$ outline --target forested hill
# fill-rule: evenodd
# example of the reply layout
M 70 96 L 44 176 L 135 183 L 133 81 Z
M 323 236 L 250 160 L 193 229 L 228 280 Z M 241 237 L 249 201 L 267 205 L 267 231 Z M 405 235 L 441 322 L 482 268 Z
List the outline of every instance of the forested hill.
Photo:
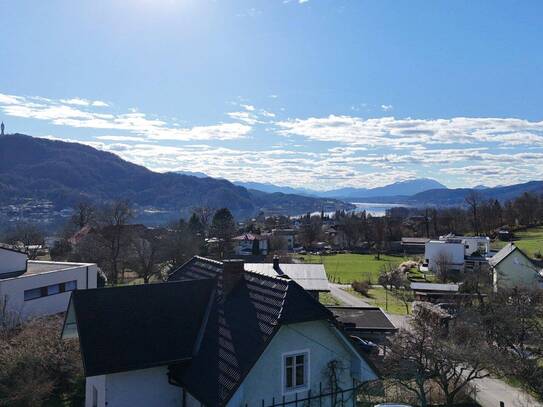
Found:
M 206 206 L 214 208 L 227 207 L 237 216 L 250 216 L 261 210 L 282 213 L 304 213 L 308 211 L 321 210 L 323 206 L 343 206 L 342 202 L 282 194 L 264 194 L 235 185 L 225 180 L 198 177 L 173 173 L 155 173 L 144 167 L 123 160 L 114 154 L 98 150 L 85 145 L 32 137 L 20 134 L 0 136 L 0 203 L 5 204 L 18 198 L 49 199 L 59 209 L 68 207 L 84 199 L 99 202 L 122 198 L 142 207 L 151 207 L 175 211 L 181 213 L 197 206 Z

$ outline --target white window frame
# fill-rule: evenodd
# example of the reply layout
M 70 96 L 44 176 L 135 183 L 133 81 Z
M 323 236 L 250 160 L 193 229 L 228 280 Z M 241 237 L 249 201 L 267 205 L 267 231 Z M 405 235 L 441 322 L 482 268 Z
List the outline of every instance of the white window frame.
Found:
M 283 395 L 295 394 L 300 392 L 307 391 L 310 387 L 310 349 L 301 349 L 303 350 L 298 350 L 286 352 L 282 354 L 281 369 L 281 386 Z M 287 388 L 286 377 L 286 361 L 287 357 L 294 357 L 300 355 L 304 355 L 304 383 L 303 385 L 290 388 Z M 295 370 L 293 373 L 294 377 L 296 373 Z

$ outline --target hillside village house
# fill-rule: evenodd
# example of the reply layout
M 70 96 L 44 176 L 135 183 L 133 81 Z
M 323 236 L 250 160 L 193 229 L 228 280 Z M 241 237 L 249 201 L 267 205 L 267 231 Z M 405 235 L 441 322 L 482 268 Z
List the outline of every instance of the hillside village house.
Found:
M 541 267 L 536 264 L 520 249 L 513 243 L 509 243 L 489 260 L 492 273 L 494 291 L 496 292 L 502 289 L 510 289 L 515 287 L 522 288 L 543 288 L 543 279 Z
M 97 287 L 98 268 L 96 264 L 86 263 L 76 263 L 41 261 L 29 261 L 27 253 L 7 245 L 0 245 L 0 303 L 6 312 L 14 318 L 20 318 L 25 319 L 33 317 L 50 315 L 66 311 L 71 292 L 77 290 Z
M 86 376 L 86 406 L 209 406 L 249 407 L 276 404 L 332 391 L 337 385 L 344 390 L 344 398 L 352 397 L 352 388 L 378 377 L 365 355 L 356 349 L 329 311 L 288 277 L 272 276 L 246 271 L 241 260 L 217 261 L 196 257 L 172 273 L 167 283 L 76 291 L 72 295 L 63 331 L 63 338 L 79 337 Z M 323 396 L 322 405 L 332 405 L 330 396 Z
M 473 236 L 457 236 L 451 234 L 443 236 L 440 236 L 438 240 L 430 240 L 425 243 L 425 265 L 429 271 L 436 271 L 440 264 L 447 264 L 449 271 L 463 271 L 465 267 L 474 267 L 474 263 L 482 264 L 487 262 L 487 257 L 490 253 L 490 239 L 487 237 Z
M 266 234 L 262 234 L 264 235 L 249 233 L 244 233 L 243 235 L 237 236 L 232 239 L 234 244 L 234 251 L 237 256 L 268 255 L 269 245 L 269 240 L 272 235 Z

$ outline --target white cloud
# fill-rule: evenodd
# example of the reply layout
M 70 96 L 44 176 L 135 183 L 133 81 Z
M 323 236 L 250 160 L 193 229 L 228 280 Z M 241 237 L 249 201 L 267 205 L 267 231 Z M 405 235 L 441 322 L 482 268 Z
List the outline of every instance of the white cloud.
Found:
M 375 146 L 386 146 L 396 148 L 411 148 L 416 145 L 435 144 L 469 144 L 477 142 L 528 144 L 535 142 L 541 143 L 543 139 L 543 122 L 533 122 L 525 120 L 512 118 L 470 118 L 460 117 L 449 119 L 426 120 L 420 119 L 397 119 L 389 117 L 370 119 L 341 115 L 331 115 L 320 118 L 295 119 L 275 122 L 279 129 L 279 134 L 286 136 L 301 136 L 311 140 L 334 142 L 353 145 Z
M 382 110 L 386 112 L 393 110 L 393 106 L 392 105 L 388 105 L 382 104 L 381 107 Z
M 182 128 L 162 120 L 149 118 L 146 114 L 131 108 L 129 112 L 120 114 L 100 113 L 92 110 L 93 107 L 104 107 L 108 106 L 105 102 L 97 101 L 91 101 L 81 98 L 54 100 L 32 97 L 31 98 L 0 94 L 0 108 L 5 114 L 16 117 L 32 119 L 43 120 L 59 126 L 67 126 L 77 128 L 102 129 L 126 131 L 138 136 L 156 140 L 171 140 L 176 141 L 199 140 L 232 140 L 247 137 L 252 128 L 247 123 L 220 123 Z

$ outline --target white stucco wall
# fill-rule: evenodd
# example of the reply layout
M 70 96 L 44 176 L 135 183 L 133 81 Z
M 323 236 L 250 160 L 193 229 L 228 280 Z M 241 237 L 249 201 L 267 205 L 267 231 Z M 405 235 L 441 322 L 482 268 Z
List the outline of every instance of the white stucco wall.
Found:
M 28 301 L 24 301 L 24 292 L 27 290 L 75 280 L 77 281 L 77 289 L 97 288 L 97 266 L 94 264 L 62 263 L 58 263 L 61 270 L 44 272 L 37 274 L 24 274 L 18 277 L 0 280 L 0 297 L 6 301 L 8 310 L 17 314 L 24 319 L 32 317 L 50 315 L 66 311 L 68 305 L 71 292 L 65 292 L 34 299 Z M 35 262 L 33 263 L 52 264 L 55 264 L 51 262 Z M 73 267 L 66 268 L 68 264 Z M 29 265 L 34 262 L 29 261 Z
M 0 275 L 4 273 L 18 272 L 26 269 L 26 264 L 28 257 L 26 254 L 7 249 L 0 247 Z
M 437 241 L 433 240 L 426 243 L 425 248 L 425 259 L 428 260 L 428 266 L 430 271 L 435 271 L 437 266 L 437 262 L 441 254 L 448 256 L 450 263 L 450 269 L 459 269 L 463 267 L 464 263 L 464 244 L 460 243 L 449 243 L 441 241 Z
M 536 267 L 522 254 L 517 250 L 516 250 L 500 262 L 493 270 L 494 290 L 497 291 L 501 289 L 510 289 L 515 287 L 524 288 L 541 288 L 541 280 L 538 275 Z
M 324 392 L 329 386 L 327 365 L 331 361 L 336 360 L 340 362 L 342 368 L 338 371 L 340 386 L 345 389 L 351 388 L 353 377 L 363 381 L 376 379 L 375 374 L 367 364 L 354 354 L 340 337 L 335 328 L 325 321 L 315 321 L 287 326 L 283 326 L 270 343 L 268 347 L 252 369 L 243 384 L 229 402 L 227 407 L 260 406 L 264 397 L 266 406 L 271 404 L 273 396 L 276 401 L 281 400 L 285 394 L 286 400 L 294 400 L 294 393 L 284 393 L 283 378 L 283 354 L 298 351 L 309 351 L 309 388 L 313 395 L 318 394 L 320 383 Z M 297 393 L 299 398 L 306 397 L 308 388 Z
M 86 398 L 85 407 L 92 407 L 92 386 L 97 387 L 99 394 L 99 407 L 109 406 L 122 407 L 147 407 L 151 406 L 164 407 L 178 407 L 182 405 L 182 388 L 168 384 L 167 370 L 166 366 L 132 371 L 98 376 L 88 377 L 86 381 Z

